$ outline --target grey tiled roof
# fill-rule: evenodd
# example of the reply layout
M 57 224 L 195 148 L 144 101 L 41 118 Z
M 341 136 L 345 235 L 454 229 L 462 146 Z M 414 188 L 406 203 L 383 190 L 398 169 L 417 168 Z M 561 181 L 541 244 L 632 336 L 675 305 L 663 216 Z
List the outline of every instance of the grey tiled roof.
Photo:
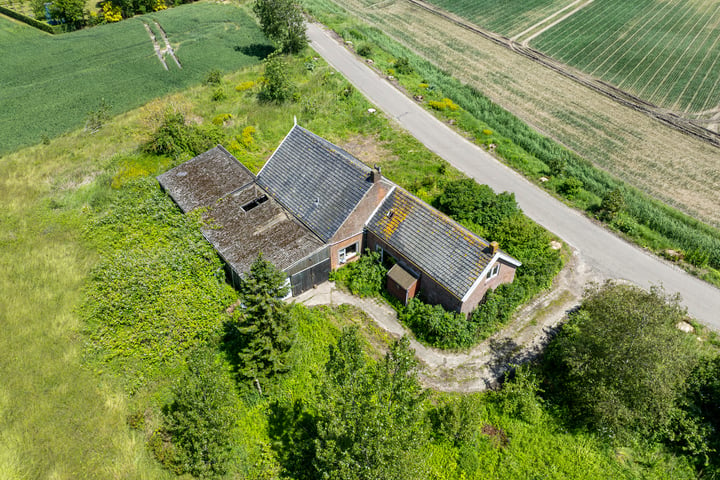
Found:
M 366 228 L 403 255 L 414 265 L 446 288 L 459 299 L 463 298 L 492 258 L 487 242 L 469 231 L 445 215 L 398 187 L 388 197 L 369 222 Z
M 373 184 L 370 178 L 371 169 L 342 149 L 296 124 L 257 176 L 257 182 L 319 237 L 325 242 L 329 241 Z
M 158 176 L 158 181 L 185 213 L 201 206 L 208 206 L 225 195 L 240 188 L 254 180 L 254 175 L 233 156 L 222 147 L 218 146 Z

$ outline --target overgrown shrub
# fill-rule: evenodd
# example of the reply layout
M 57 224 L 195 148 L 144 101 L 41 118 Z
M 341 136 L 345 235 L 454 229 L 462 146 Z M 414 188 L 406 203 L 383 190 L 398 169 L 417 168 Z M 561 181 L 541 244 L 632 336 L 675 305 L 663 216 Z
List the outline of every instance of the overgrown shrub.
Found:
M 419 340 L 436 347 L 448 349 L 469 347 L 474 343 L 476 327 L 472 320 L 468 321 L 466 315 L 454 312 L 449 312 L 439 305 L 430 305 L 417 298 L 413 298 L 409 301 L 407 306 L 401 309 L 398 315 L 401 322 L 408 326 Z
M 404 56 L 397 59 L 394 64 L 394 68 L 397 73 L 407 75 L 413 73 L 413 69 L 409 62 L 409 59 Z
M 291 81 L 287 72 L 288 66 L 278 52 L 274 52 L 265 59 L 265 67 L 264 80 L 259 95 L 261 101 L 278 103 L 282 103 L 293 98 L 296 88 Z
M 379 296 L 383 288 L 387 271 L 380 260 L 379 253 L 367 250 L 357 261 L 350 263 L 331 273 L 331 279 L 349 289 L 352 293 L 361 297 Z
M 452 101 L 452 100 L 448 98 L 444 98 L 440 101 L 432 100 L 427 103 L 430 107 L 436 110 L 441 111 L 449 110 L 454 111 L 458 110 L 459 106 Z
M 208 348 L 202 348 L 192 354 L 188 360 L 188 370 L 173 387 L 174 401 L 165 409 L 166 427 L 174 447 L 173 455 L 165 461 L 174 465 L 173 470 L 203 478 L 216 478 L 226 473 L 232 457 L 231 452 L 238 400 L 234 385 L 227 369 L 216 357 L 215 353 Z
M 222 72 L 218 69 L 212 69 L 207 73 L 202 85 L 211 85 L 218 86 L 221 84 L 222 76 Z
M 369 43 L 364 43 L 358 47 L 357 51 L 358 55 L 365 57 L 370 57 L 372 54 L 372 47 Z
M 212 124 L 204 125 L 190 124 L 186 123 L 184 115 L 178 112 L 169 111 L 165 114 L 163 122 L 153 135 L 150 141 L 143 146 L 145 152 L 178 157 L 184 154 L 197 155 L 212 148 L 223 141 L 224 135 L 220 127 Z

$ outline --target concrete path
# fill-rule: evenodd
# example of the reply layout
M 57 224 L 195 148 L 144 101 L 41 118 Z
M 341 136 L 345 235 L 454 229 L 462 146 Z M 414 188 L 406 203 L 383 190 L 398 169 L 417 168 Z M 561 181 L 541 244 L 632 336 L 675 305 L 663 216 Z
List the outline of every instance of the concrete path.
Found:
M 487 184 L 497 191 L 514 192 L 519 205 L 528 216 L 559 236 L 579 252 L 583 260 L 598 277 L 623 279 L 647 288 L 652 285 L 663 285 L 669 293 L 679 292 L 691 315 L 712 328 L 720 331 L 720 290 L 689 275 L 675 266 L 621 239 L 575 210 L 568 207 L 498 161 L 479 147 L 471 143 L 418 105 L 360 60 L 323 27 L 317 24 L 308 24 L 308 35 L 312 46 L 327 62 L 341 73 L 374 104 L 431 150 L 480 183 Z
M 551 290 L 536 298 L 517 313 L 510 324 L 487 340 L 469 350 L 456 352 L 434 349 L 420 343 L 399 323 L 395 310 L 381 299 L 356 297 L 338 288 L 331 282 L 326 282 L 293 298 L 293 302 L 303 303 L 307 306 L 349 304 L 362 309 L 377 325 L 396 337 L 408 335 L 416 355 L 423 367 L 420 373 L 420 378 L 423 384 L 436 390 L 461 392 L 480 391 L 494 387 L 514 364 L 520 364 L 537 356 L 552 336 L 556 327 L 565 317 L 568 311 L 579 304 L 584 284 L 590 280 L 596 280 L 576 252 L 557 277 Z

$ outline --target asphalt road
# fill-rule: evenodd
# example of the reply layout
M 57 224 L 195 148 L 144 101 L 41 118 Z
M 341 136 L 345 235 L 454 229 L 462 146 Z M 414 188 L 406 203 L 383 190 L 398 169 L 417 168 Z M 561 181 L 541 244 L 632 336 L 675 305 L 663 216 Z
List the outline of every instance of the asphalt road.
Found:
M 458 134 L 414 102 L 355 56 L 318 24 L 308 24 L 307 32 L 313 48 L 332 66 L 341 73 L 373 103 L 432 151 L 469 176 L 497 191 L 514 192 L 518 203 L 526 215 L 556 234 L 580 252 L 583 260 L 599 277 L 623 279 L 645 287 L 661 284 L 669 294 L 679 292 L 691 316 L 716 330 L 720 330 L 720 290 L 687 274 L 682 270 L 633 245 L 626 242 L 551 196 Z

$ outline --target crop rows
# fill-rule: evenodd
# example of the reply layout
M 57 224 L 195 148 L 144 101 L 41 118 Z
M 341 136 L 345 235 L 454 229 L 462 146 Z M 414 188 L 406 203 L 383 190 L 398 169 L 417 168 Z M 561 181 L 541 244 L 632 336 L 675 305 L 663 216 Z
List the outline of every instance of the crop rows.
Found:
M 342 7 L 395 39 L 463 82 L 478 89 L 495 102 L 532 126 L 609 172 L 648 193 L 689 214 L 716 226 L 720 225 L 720 179 L 717 172 L 718 149 L 664 125 L 644 114 L 622 106 L 608 97 L 453 23 L 405 1 L 397 1 L 382 8 L 369 8 L 360 0 L 343 0 Z M 330 4 L 332 0 L 308 0 L 312 4 Z M 451 98 L 453 92 L 443 92 Z
M 165 71 L 153 50 L 153 46 L 140 17 L 67 34 L 51 36 L 30 27 L 0 17 L 0 49 L 3 53 L 0 71 L 0 155 L 26 145 L 31 145 L 84 125 L 88 112 L 97 110 L 104 100 L 110 107 L 110 114 L 118 114 L 144 104 L 153 98 L 199 83 L 210 69 L 233 70 L 259 61 L 252 45 L 266 45 L 267 41 L 252 18 L 235 6 L 203 3 L 182 6 L 151 14 L 152 18 L 164 28 L 183 66 L 182 70 L 175 68 Z
M 489 0 L 481 2 L 470 0 L 432 0 L 428 2 L 433 4 L 468 20 L 484 28 L 510 37 L 519 33 L 573 2 L 573 0 L 517 0 L 513 1 L 503 0 Z
M 720 3 L 709 0 L 682 1 L 642 0 L 623 2 L 611 0 L 595 0 L 591 5 L 541 35 L 532 43 L 533 47 L 576 68 L 617 86 L 651 103 L 683 113 L 694 113 L 712 109 L 720 105 L 720 91 L 717 87 L 720 76 L 720 36 L 717 32 L 720 25 Z

